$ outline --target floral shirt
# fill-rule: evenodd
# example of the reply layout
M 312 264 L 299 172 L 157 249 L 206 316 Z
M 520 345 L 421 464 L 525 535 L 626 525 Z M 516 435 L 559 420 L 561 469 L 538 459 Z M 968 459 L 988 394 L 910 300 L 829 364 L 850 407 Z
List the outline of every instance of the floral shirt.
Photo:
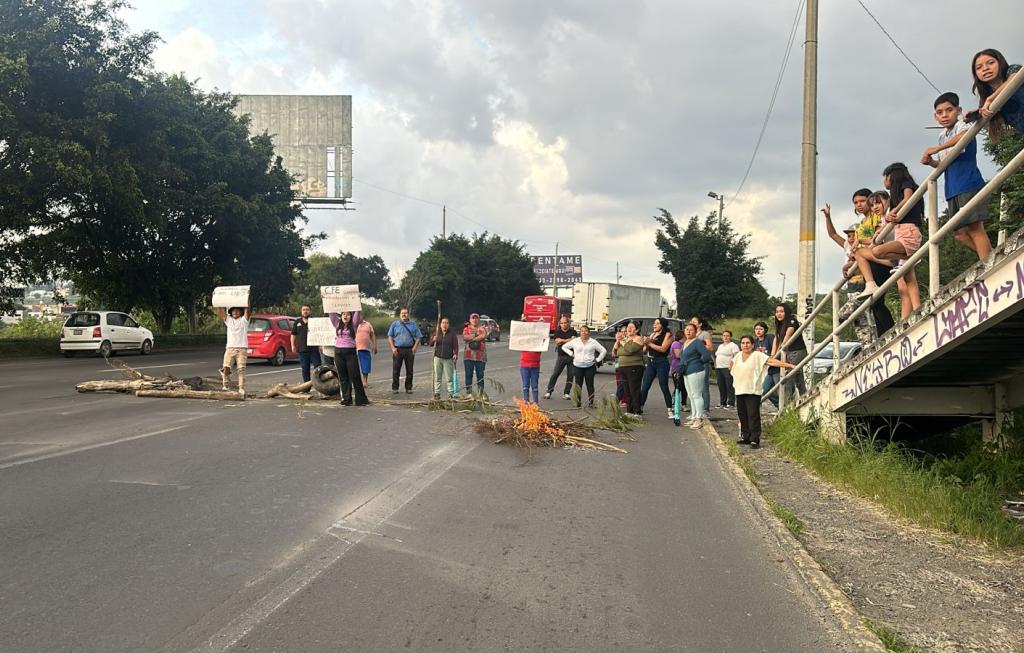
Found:
M 469 342 L 467 340 L 464 352 L 464 360 L 475 361 L 487 361 L 485 337 L 477 342 L 474 344 L 479 345 L 479 349 L 472 349 Z M 475 328 L 471 325 L 467 325 L 463 331 L 463 339 L 472 338 L 475 334 L 477 337 L 486 336 L 487 330 L 482 325 Z

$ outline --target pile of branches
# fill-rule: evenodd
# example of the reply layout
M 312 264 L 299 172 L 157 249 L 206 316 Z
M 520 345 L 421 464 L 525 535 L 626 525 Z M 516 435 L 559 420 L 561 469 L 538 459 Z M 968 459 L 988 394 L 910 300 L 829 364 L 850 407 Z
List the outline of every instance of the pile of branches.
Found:
M 494 443 L 508 443 L 521 447 L 545 446 L 550 447 L 570 447 L 626 453 L 622 448 L 594 439 L 594 428 L 586 424 L 584 420 L 570 420 L 555 418 L 548 415 L 536 404 L 524 402 L 516 398 L 520 412 L 501 416 L 488 420 L 477 420 L 476 427 L 481 434 L 494 438 Z

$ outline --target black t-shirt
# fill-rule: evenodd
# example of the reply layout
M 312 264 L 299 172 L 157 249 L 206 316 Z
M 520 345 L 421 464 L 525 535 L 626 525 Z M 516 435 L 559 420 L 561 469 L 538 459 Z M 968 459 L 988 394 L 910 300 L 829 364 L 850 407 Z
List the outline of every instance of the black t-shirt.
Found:
M 307 338 L 309 330 L 309 325 L 300 318 L 296 320 L 292 329 L 292 334 L 296 336 L 296 352 L 306 352 L 311 349 L 307 346 Z
M 918 201 L 914 206 L 904 217 L 901 221 L 901 224 L 912 224 L 921 228 L 924 215 L 924 201 Z M 895 206 L 901 202 L 907 189 L 914 193 L 917 190 L 918 186 L 908 181 L 903 184 L 900 188 L 892 192 L 891 206 Z
M 775 334 L 780 346 L 784 343 L 787 331 L 791 328 L 795 331 L 800 328 L 800 324 L 795 317 L 791 317 L 779 327 L 777 321 L 777 330 Z M 802 351 L 806 352 L 806 346 L 802 334 L 787 346 L 787 352 L 792 351 Z
M 574 328 L 570 327 L 569 329 L 563 330 L 560 328 L 556 329 L 552 335 L 552 342 L 556 339 L 561 339 L 570 340 L 579 336 L 578 332 Z M 556 345 L 556 350 L 559 356 L 567 357 L 571 358 L 572 356 L 564 352 L 561 345 Z
M 666 331 L 662 331 L 658 334 L 652 335 L 649 343 L 654 344 L 660 347 L 664 341 L 666 336 L 668 335 Z M 655 350 L 651 348 L 648 348 L 648 353 L 651 358 L 665 358 L 668 354 L 668 350 L 661 352 Z

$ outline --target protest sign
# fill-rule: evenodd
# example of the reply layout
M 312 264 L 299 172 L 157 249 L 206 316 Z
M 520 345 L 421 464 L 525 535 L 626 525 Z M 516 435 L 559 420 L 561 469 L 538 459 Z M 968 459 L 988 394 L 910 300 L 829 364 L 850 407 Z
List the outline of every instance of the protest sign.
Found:
M 544 352 L 548 349 L 550 328 L 548 322 L 526 322 L 512 321 L 509 336 L 509 350 L 518 351 Z
M 312 346 L 333 346 L 335 343 L 335 329 L 329 317 L 311 317 L 308 324 L 309 328 L 307 336 L 307 345 Z
M 323 312 L 328 313 L 354 312 L 361 310 L 360 294 L 358 285 L 340 285 L 336 286 L 321 286 L 320 288 L 323 305 Z
M 248 307 L 249 303 L 250 285 L 242 286 L 223 286 L 215 288 L 212 297 L 212 306 L 224 308 L 228 309 L 234 307 Z

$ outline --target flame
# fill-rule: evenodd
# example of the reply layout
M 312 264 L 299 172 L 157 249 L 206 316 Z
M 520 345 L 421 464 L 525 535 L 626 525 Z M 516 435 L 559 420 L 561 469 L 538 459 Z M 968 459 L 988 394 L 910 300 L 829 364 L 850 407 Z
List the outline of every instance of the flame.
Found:
M 516 397 L 520 412 L 519 417 L 512 423 L 515 429 L 532 438 L 541 438 L 546 436 L 556 440 L 563 440 L 567 434 L 565 430 L 554 425 L 549 417 L 541 411 L 539 405 L 522 401 Z

